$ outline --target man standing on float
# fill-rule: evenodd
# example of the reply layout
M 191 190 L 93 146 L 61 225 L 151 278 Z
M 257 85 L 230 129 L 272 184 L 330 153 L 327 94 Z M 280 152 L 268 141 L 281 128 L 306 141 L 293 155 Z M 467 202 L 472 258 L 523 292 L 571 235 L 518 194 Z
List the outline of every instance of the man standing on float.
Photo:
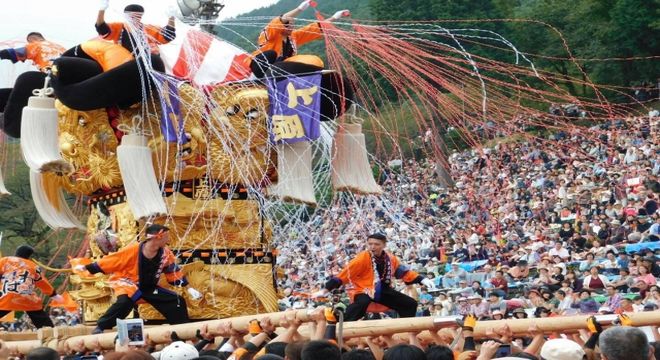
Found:
M 65 50 L 61 45 L 46 40 L 42 34 L 38 32 L 31 32 L 26 37 L 27 43 L 24 47 L 11 49 L 6 49 L 0 50 L 0 59 L 10 60 L 13 64 L 19 61 L 31 60 L 43 73 L 52 66 L 52 61 L 60 56 Z
M 311 0 L 305 0 L 297 7 L 284 14 L 273 19 L 262 31 L 259 36 L 258 41 L 259 50 L 253 53 L 254 58 L 250 66 L 255 76 L 259 78 L 263 77 L 265 70 L 272 64 L 276 62 L 283 61 L 297 54 L 298 47 L 309 42 L 323 38 L 322 26 L 317 22 L 312 22 L 298 29 L 294 29 L 294 18 L 308 8 L 313 1 Z M 340 10 L 326 20 L 330 22 L 338 20 L 343 17 L 350 16 L 350 10 Z
M 344 317 L 346 321 L 353 321 L 361 319 L 366 314 L 368 306 L 372 302 L 384 305 L 397 312 L 400 317 L 415 317 L 417 308 L 417 301 L 412 298 L 397 291 L 393 287 L 393 278 L 401 279 L 407 284 L 420 283 L 430 289 L 435 287 L 432 280 L 423 277 L 401 264 L 397 257 L 385 251 L 387 240 L 386 235 L 377 233 L 369 235 L 367 241 L 368 250 L 358 253 L 354 259 L 336 276 L 331 278 L 325 285 L 325 289 L 315 294 L 314 297 L 320 297 L 343 285 L 350 285 L 349 294 L 353 301 L 347 308 Z
M 51 41 L 47 41 L 41 33 L 37 32 L 31 32 L 26 36 L 27 44 L 23 47 L 15 48 L 11 48 L 0 50 L 0 60 L 8 60 L 14 63 L 30 60 L 39 68 L 40 72 L 31 71 L 25 72 L 17 78 L 13 88 L 4 88 L 0 89 L 0 120 L 0 128 L 7 134 L 16 138 L 20 138 L 21 125 L 20 121 L 23 108 L 28 105 L 28 100 L 34 89 L 43 86 L 46 73 L 52 65 L 53 60 L 59 57 L 66 50 L 61 46 Z
M 93 333 L 100 333 L 115 326 L 117 319 L 123 319 L 131 312 L 138 301 L 149 303 L 166 318 L 169 324 L 187 323 L 189 319 L 185 299 L 174 292 L 163 288 L 158 285 L 162 273 L 170 285 L 184 287 L 189 284 L 177 264 L 173 252 L 166 246 L 169 241 L 169 229 L 164 226 L 155 224 L 147 227 L 144 241 L 128 245 L 116 252 L 105 256 L 96 262 L 86 265 L 77 265 L 73 268 L 76 273 L 87 271 L 93 274 L 101 272 L 110 275 L 109 282 L 113 290 L 116 300 L 98 321 L 97 326 Z M 192 300 L 197 300 L 202 297 L 201 293 L 192 287 L 188 287 L 187 292 Z
M 97 33 L 104 39 L 121 45 L 128 50 L 135 54 L 136 46 L 139 42 L 134 35 L 139 31 L 143 31 L 150 49 L 151 53 L 158 54 L 158 45 L 169 43 L 176 38 L 175 25 L 175 20 L 173 16 L 169 17 L 167 25 L 163 28 L 155 26 L 142 24 L 141 20 L 145 9 L 141 5 L 133 4 L 127 5 L 124 9 L 124 13 L 128 19 L 128 23 L 105 23 L 105 12 L 109 5 L 109 0 L 100 0 L 100 6 L 95 25 Z

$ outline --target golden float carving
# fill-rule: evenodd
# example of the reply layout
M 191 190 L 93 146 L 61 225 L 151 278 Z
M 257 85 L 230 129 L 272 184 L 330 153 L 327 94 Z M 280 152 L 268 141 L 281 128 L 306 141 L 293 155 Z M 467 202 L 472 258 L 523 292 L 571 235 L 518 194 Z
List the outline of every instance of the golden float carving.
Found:
M 205 98 L 197 90 L 185 84 L 178 88 L 181 101 L 181 119 L 188 142 L 183 145 L 165 141 L 160 131 L 159 114 L 149 114 L 144 121 L 144 127 L 149 137 L 149 146 L 153 151 L 153 163 L 157 176 L 164 178 L 166 183 L 188 181 L 192 189 L 187 195 L 173 190 L 165 196 L 168 212 L 167 225 L 172 229 L 170 247 L 182 251 L 196 250 L 261 249 L 268 251 L 272 233 L 271 225 L 261 217 L 257 200 L 220 199 L 211 192 L 211 181 L 230 185 L 259 185 L 275 177 L 276 155 L 268 145 L 267 117 L 268 97 L 264 87 L 220 87 L 210 94 L 211 99 L 216 105 L 207 118 L 203 116 Z M 70 109 L 58 102 L 60 147 L 63 158 L 73 165 L 74 171 L 70 174 L 52 174 L 67 192 L 91 197 L 90 214 L 86 224 L 92 258 L 102 257 L 106 251 L 94 241 L 100 235 L 114 238 L 118 249 L 134 241 L 140 228 L 123 197 L 121 177 L 116 157 L 118 142 L 116 134 L 132 126 L 132 119 L 141 109 L 137 107 L 121 111 L 117 117 L 110 119 L 106 110 L 78 111 Z M 252 257 L 246 257 L 247 264 L 231 265 L 233 259 L 227 258 L 225 264 L 196 261 L 182 266 L 192 286 L 201 291 L 206 297 L 194 302 L 180 289 L 173 289 L 186 297 L 191 319 L 206 319 L 277 311 L 277 295 L 273 286 L 273 264 L 259 262 Z M 80 288 L 70 294 L 83 302 L 85 321 L 96 321 L 114 300 L 104 277 L 82 278 L 74 274 L 70 280 Z M 141 316 L 147 319 L 163 318 L 150 305 L 143 304 L 139 307 Z

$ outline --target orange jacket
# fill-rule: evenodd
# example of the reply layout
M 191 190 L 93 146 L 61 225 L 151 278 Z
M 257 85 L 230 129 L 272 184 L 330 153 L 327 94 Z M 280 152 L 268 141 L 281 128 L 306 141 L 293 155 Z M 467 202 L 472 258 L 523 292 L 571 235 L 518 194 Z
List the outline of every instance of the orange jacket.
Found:
M 25 45 L 25 59 L 29 59 L 33 61 L 40 70 L 44 70 L 52 65 L 53 60 L 61 56 L 65 49 L 61 46 L 52 42 L 43 40 L 45 41 L 32 42 Z
M 146 35 L 146 39 L 150 47 L 152 53 L 158 53 L 158 45 L 169 43 L 171 40 L 166 39 L 163 34 L 163 28 L 152 25 L 142 25 Z M 108 25 L 110 32 L 102 36 L 103 39 L 116 43 L 121 44 L 122 31 L 124 28 L 124 23 L 108 23 Z
M 259 36 L 258 41 L 259 49 L 252 55 L 257 55 L 258 53 L 270 50 L 274 50 L 277 54 L 278 58 L 283 56 L 283 49 L 286 38 L 284 34 L 285 25 L 281 22 L 281 17 L 276 17 L 264 28 Z M 292 56 L 297 54 L 297 47 L 318 39 L 322 38 L 323 34 L 321 28 L 317 22 L 311 23 L 299 29 L 294 30 L 289 37 L 293 48 L 293 54 L 289 54 Z
M 109 282 L 116 296 L 127 295 L 135 301 L 140 297 L 139 284 L 140 262 L 143 256 L 141 250 L 144 242 L 131 244 L 114 253 L 105 256 L 96 262 L 86 266 L 91 273 L 96 273 L 101 272 L 106 274 L 110 274 Z M 188 284 L 180 269 L 176 263 L 176 259 L 173 253 L 170 249 L 166 247 L 160 250 L 161 258 L 159 269 L 156 275 L 160 278 L 160 274 L 164 273 L 167 281 L 172 285 L 185 286 Z
M 0 300 L 0 310 L 15 311 L 13 310 L 26 311 L 37 311 L 43 309 L 42 298 L 35 293 L 35 286 L 39 288 L 41 292 L 52 297 L 56 294 L 52 286 L 42 275 L 41 269 L 31 260 L 13 256 L 0 258 L 1 291 Z
M 365 293 L 375 300 L 379 300 L 380 280 L 374 276 L 376 272 L 373 266 L 371 251 L 363 251 L 358 254 L 349 263 L 332 281 L 337 286 L 337 280 L 342 284 L 349 286 L 347 290 L 351 298 L 358 294 Z M 391 275 L 397 279 L 401 279 L 408 283 L 421 280 L 418 274 L 400 263 L 397 257 L 387 252 L 390 259 L 391 269 Z
M 108 71 L 129 61 L 133 60 L 133 55 L 121 45 L 106 41 L 92 40 L 81 43 L 80 48 L 101 66 L 104 72 Z

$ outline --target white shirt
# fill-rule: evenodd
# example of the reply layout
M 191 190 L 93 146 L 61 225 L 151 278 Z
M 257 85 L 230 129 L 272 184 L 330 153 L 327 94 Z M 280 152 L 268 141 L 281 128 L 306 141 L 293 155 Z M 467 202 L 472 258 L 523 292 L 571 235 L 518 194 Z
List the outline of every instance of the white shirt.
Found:
M 549 254 L 551 257 L 558 256 L 562 259 L 566 259 L 570 257 L 570 255 L 568 251 L 564 248 L 563 247 L 558 250 L 557 249 L 553 247 L 549 252 Z

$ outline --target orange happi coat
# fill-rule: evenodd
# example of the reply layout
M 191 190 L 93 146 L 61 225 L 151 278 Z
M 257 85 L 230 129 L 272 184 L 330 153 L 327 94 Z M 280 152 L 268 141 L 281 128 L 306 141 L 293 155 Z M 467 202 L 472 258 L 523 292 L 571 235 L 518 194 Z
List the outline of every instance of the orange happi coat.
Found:
M 274 50 L 277 54 L 278 58 L 284 56 L 283 52 L 284 44 L 286 37 L 284 34 L 285 26 L 280 17 L 276 17 L 263 29 L 258 39 L 259 50 L 256 51 L 253 55 L 270 50 Z M 294 53 L 289 55 L 296 55 L 297 47 L 318 39 L 322 38 L 322 31 L 320 25 L 316 22 L 314 22 L 291 32 L 290 38 Z
M 26 44 L 25 49 L 25 58 L 33 61 L 38 68 L 43 71 L 47 68 L 52 66 L 53 60 L 61 56 L 61 54 L 66 50 L 61 46 L 49 41 L 44 40 Z
M 0 310 L 17 311 L 38 311 L 43 309 L 42 298 L 35 291 L 35 287 L 40 289 L 42 293 L 51 296 L 56 295 L 52 286 L 42 274 L 42 270 L 31 260 L 13 256 L 0 258 L 1 289 L 0 302 Z
M 104 72 L 111 70 L 129 61 L 133 60 L 133 55 L 126 49 L 120 45 L 112 42 L 95 40 L 90 40 L 92 41 L 82 42 L 80 46 L 84 52 L 99 64 Z
M 346 285 L 351 298 L 358 294 L 365 293 L 375 300 L 378 300 L 380 280 L 375 277 L 376 272 L 373 265 L 372 256 L 371 251 L 363 251 L 356 255 L 356 256 L 334 279 L 339 280 L 342 284 Z M 391 266 L 391 274 L 394 278 L 401 279 L 406 282 L 410 283 L 418 279 L 419 275 L 415 272 L 402 265 L 397 257 L 387 252 L 389 257 Z
M 146 40 L 152 53 L 158 53 L 158 45 L 166 44 L 170 42 L 163 34 L 163 28 L 152 25 L 142 25 L 142 27 L 146 36 Z M 108 23 L 108 25 L 110 32 L 101 38 L 119 44 L 123 43 L 121 38 L 125 23 Z
M 101 272 L 110 275 L 109 282 L 114 292 L 115 296 L 126 295 L 135 300 L 139 297 L 139 285 L 140 263 L 143 256 L 141 249 L 144 243 L 134 243 L 125 247 L 114 253 L 105 256 L 96 262 L 86 266 L 92 273 Z M 176 259 L 173 253 L 169 248 L 165 247 L 160 250 L 161 260 L 157 275 L 165 274 L 166 279 L 171 285 L 186 286 L 187 282 L 180 268 L 176 263 Z

